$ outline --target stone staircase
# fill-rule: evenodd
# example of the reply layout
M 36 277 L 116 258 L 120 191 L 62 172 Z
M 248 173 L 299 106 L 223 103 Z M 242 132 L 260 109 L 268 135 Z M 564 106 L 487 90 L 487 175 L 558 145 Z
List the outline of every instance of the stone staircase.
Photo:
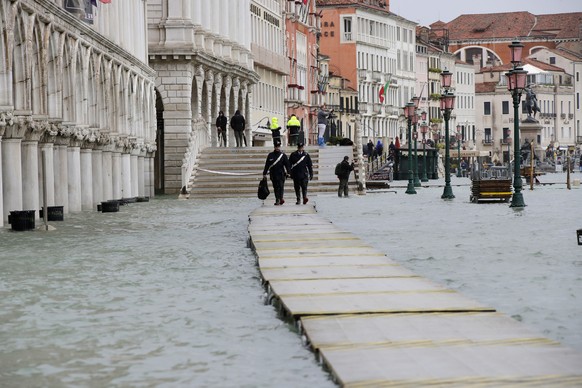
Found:
M 262 172 L 267 155 L 273 149 L 269 147 L 254 147 L 236 148 L 208 147 L 200 154 L 187 188 L 190 198 L 211 198 L 256 197 L 258 184 L 262 177 Z M 317 146 L 305 147 L 313 162 L 314 178 L 309 184 L 308 195 L 316 195 L 322 193 L 333 193 L 337 191 L 338 181 L 334 174 L 335 165 L 342 160 L 344 155 L 352 156 L 355 150 L 351 147 L 328 147 L 321 149 Z M 287 179 L 285 186 L 285 195 L 289 202 L 294 201 L 295 197 L 292 179 Z M 353 174 L 350 179 L 350 188 L 355 191 L 357 186 Z M 295 151 L 296 147 L 283 147 L 283 151 L 289 156 L 291 152 Z M 270 181 L 271 194 L 268 199 L 274 198 Z

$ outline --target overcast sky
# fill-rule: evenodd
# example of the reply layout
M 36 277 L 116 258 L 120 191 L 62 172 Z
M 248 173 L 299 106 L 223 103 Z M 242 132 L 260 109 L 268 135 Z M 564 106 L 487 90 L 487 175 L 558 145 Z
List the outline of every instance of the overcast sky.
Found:
M 390 0 L 390 10 L 394 13 L 419 24 L 427 26 L 436 21 L 441 20 L 447 23 L 462 14 L 494 13 L 520 11 L 528 11 L 534 14 L 544 14 L 578 12 L 582 12 L 582 1 L 578 0 L 443 0 L 439 1 L 429 0 Z

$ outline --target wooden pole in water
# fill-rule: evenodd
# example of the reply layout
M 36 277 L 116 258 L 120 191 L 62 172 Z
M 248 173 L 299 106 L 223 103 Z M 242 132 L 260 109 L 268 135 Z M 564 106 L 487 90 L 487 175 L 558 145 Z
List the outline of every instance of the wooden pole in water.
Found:
M 534 190 L 534 181 L 535 177 L 534 170 L 534 143 L 533 139 L 530 145 L 530 190 Z
M 566 181 L 567 187 L 568 191 L 569 190 L 571 189 L 570 178 L 570 155 L 567 155 L 566 160 L 567 178 L 567 183 Z
M 48 230 L 48 217 L 47 194 L 47 187 L 46 180 L 47 182 L 46 169 L 46 151 L 44 148 L 41 153 L 41 165 L 43 180 L 42 184 L 43 192 L 43 218 L 45 230 Z

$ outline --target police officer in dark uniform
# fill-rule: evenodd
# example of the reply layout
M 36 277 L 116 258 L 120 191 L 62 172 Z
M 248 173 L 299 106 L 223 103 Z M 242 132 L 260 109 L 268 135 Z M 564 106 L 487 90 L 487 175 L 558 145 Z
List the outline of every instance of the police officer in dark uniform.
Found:
M 303 198 L 303 204 L 308 203 L 307 188 L 309 180 L 313 179 L 313 175 L 312 162 L 309 154 L 305 152 L 303 143 L 297 143 L 297 151 L 290 154 L 289 161 L 291 166 L 291 170 L 290 174 L 293 180 L 297 200 L 296 203 L 298 206 L 301 202 L 301 194 Z
M 276 206 L 284 204 L 284 186 L 286 178 L 290 171 L 291 170 L 288 157 L 281 149 L 281 141 L 278 139 L 274 139 L 274 151 L 268 154 L 263 172 L 263 177 L 266 178 L 269 173 L 275 195 L 276 200 L 275 204 Z

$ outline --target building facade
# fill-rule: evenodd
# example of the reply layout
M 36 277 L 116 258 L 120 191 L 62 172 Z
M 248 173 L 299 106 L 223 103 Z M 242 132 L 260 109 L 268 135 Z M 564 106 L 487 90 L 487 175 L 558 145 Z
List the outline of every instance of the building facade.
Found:
M 251 110 L 254 88 L 260 78 L 255 70 L 251 45 L 252 38 L 251 25 L 251 0 L 213 0 L 148 0 L 147 27 L 148 33 L 149 65 L 156 70 L 156 96 L 157 138 L 158 150 L 156 162 L 156 190 L 167 193 L 175 193 L 185 189 L 201 150 L 217 143 L 217 132 L 213 125 L 220 109 L 230 119 L 238 109 L 248 122 L 244 134 L 247 146 L 251 145 Z M 234 145 L 234 132 L 227 127 L 227 145 Z
M 73 7 L 56 0 L 0 0 L 0 226 L 12 210 L 40 210 L 44 193 L 47 206 L 63 206 L 64 213 L 95 209 L 97 203 L 106 200 L 153 195 L 153 177 L 155 145 L 155 114 L 154 71 L 147 66 L 147 44 L 132 37 L 144 37 L 146 4 L 141 0 L 130 0 L 94 6 L 90 1 L 77 1 Z M 46 181 L 46 193 L 41 190 Z
M 318 0 L 318 8 L 322 13 L 322 24 L 321 51 L 330 57 L 330 71 L 344 79 L 347 87 L 358 91 L 358 106 L 361 117 L 361 128 L 363 137 L 393 140 L 399 133 L 399 125 L 400 108 L 415 95 L 416 82 L 415 69 L 416 44 L 415 23 L 390 13 L 388 3 L 383 1 L 348 1 Z
M 284 13 L 286 0 L 251 0 L 251 27 L 252 31 L 251 50 L 254 60 L 254 69 L 260 79 L 254 88 L 254 92 L 250 112 L 250 122 L 253 133 L 254 144 L 261 144 L 271 137 L 269 131 L 264 128 L 272 117 L 277 117 L 279 123 L 283 124 L 286 117 L 285 102 L 287 85 L 286 81 L 287 71 L 287 59 L 285 55 L 285 24 L 286 20 Z
M 303 141 L 307 144 L 317 144 L 317 108 L 325 102 L 325 75 L 320 78 L 320 64 L 318 36 L 320 32 L 320 16 L 317 10 L 316 0 L 307 0 L 305 1 L 285 1 L 286 28 L 285 33 L 286 45 L 285 43 L 288 70 L 287 83 L 287 91 L 285 99 L 285 109 L 288 116 L 295 114 L 302 124 Z

